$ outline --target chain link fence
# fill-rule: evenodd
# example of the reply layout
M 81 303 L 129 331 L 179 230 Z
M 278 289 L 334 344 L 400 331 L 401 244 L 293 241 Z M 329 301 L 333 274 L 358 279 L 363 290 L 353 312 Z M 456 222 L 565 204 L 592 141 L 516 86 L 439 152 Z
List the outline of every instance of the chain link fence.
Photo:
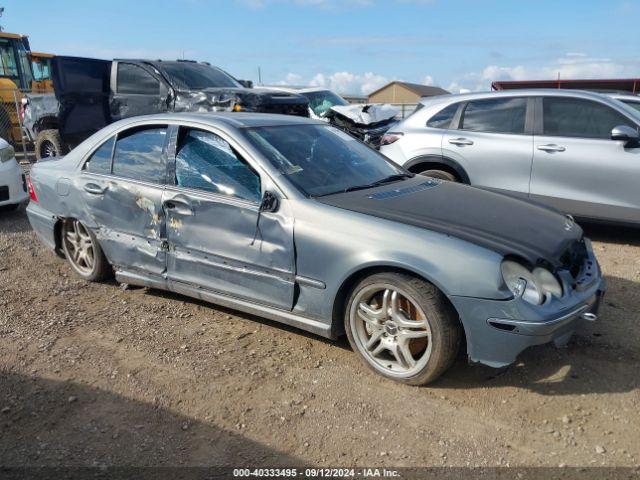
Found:
M 22 164 L 27 166 L 35 161 L 35 156 L 32 142 L 24 128 L 22 110 L 23 106 L 22 101 L 25 95 L 21 90 L 14 88 L 0 88 L 0 137 L 10 143 L 15 149 L 17 161 Z

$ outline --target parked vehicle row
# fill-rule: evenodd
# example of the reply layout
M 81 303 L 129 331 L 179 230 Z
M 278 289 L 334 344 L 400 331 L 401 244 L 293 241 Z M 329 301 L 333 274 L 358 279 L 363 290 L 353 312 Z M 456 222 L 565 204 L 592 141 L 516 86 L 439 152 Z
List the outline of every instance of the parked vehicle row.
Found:
M 640 173 L 640 112 L 623 102 L 601 94 L 582 91 L 532 89 L 434 97 L 423 101 L 415 113 L 388 132 L 380 151 L 398 164 L 413 172 L 490 189 L 540 202 L 580 218 L 640 225 L 640 197 L 636 191 Z
M 29 188 L 31 200 L 27 211 L 32 227 L 45 244 L 67 258 L 74 271 L 83 278 L 95 281 L 107 278 L 114 269 L 117 281 L 173 291 L 269 318 L 331 338 L 345 334 L 366 365 L 386 377 L 409 384 L 425 384 L 439 377 L 452 363 L 463 340 L 470 360 L 496 367 L 507 365 L 526 347 L 549 342 L 565 343 L 582 320 L 595 320 L 603 288 L 602 276 L 590 245 L 577 223 L 556 211 L 515 197 L 413 174 L 341 130 L 320 121 L 291 116 L 248 113 L 174 114 L 127 118 L 103 128 L 62 158 L 38 162 L 32 169 Z M 508 124 L 518 123 L 510 112 Z

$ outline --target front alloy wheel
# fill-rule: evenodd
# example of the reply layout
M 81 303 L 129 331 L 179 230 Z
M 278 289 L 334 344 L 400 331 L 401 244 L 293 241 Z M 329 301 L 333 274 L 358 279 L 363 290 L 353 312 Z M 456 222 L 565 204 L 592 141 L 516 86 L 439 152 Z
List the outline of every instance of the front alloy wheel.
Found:
M 425 384 L 434 380 L 450 366 L 457 354 L 460 338 L 460 328 L 454 311 L 433 285 L 411 276 L 394 273 L 373 275 L 359 284 L 352 292 L 345 320 L 347 333 L 352 347 L 359 352 L 369 367 L 387 377 L 409 384 Z

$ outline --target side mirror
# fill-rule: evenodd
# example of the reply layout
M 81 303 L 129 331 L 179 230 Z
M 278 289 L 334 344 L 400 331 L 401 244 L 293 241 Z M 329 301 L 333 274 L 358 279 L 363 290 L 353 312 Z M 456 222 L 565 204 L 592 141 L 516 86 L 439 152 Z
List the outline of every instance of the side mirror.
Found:
M 253 82 L 250 80 L 238 80 L 238 81 L 243 87 L 251 89 L 252 87 L 253 89 Z
M 265 191 L 260 205 L 260 212 L 276 212 L 279 207 L 279 200 L 276 195 L 269 191 Z
M 640 146 L 640 133 L 635 129 L 629 126 L 625 125 L 620 125 L 613 128 L 611 132 L 611 139 L 613 140 L 626 142 L 625 145 L 626 148 L 632 148 Z

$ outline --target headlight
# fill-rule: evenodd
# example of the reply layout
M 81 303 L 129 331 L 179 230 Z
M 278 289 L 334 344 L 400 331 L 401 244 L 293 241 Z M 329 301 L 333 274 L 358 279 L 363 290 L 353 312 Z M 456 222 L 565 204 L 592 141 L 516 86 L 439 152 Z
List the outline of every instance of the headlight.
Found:
M 523 265 L 513 260 L 504 260 L 501 266 L 502 275 L 506 285 L 513 294 L 517 297 L 521 297 L 528 302 L 537 305 L 544 303 L 548 296 L 561 297 L 563 292 L 561 284 L 553 274 L 547 269 L 540 267 L 536 267 L 531 271 Z
M 7 146 L 7 147 L 0 149 L 0 162 L 6 162 L 12 160 L 15 156 L 15 152 L 13 147 L 11 146 Z

